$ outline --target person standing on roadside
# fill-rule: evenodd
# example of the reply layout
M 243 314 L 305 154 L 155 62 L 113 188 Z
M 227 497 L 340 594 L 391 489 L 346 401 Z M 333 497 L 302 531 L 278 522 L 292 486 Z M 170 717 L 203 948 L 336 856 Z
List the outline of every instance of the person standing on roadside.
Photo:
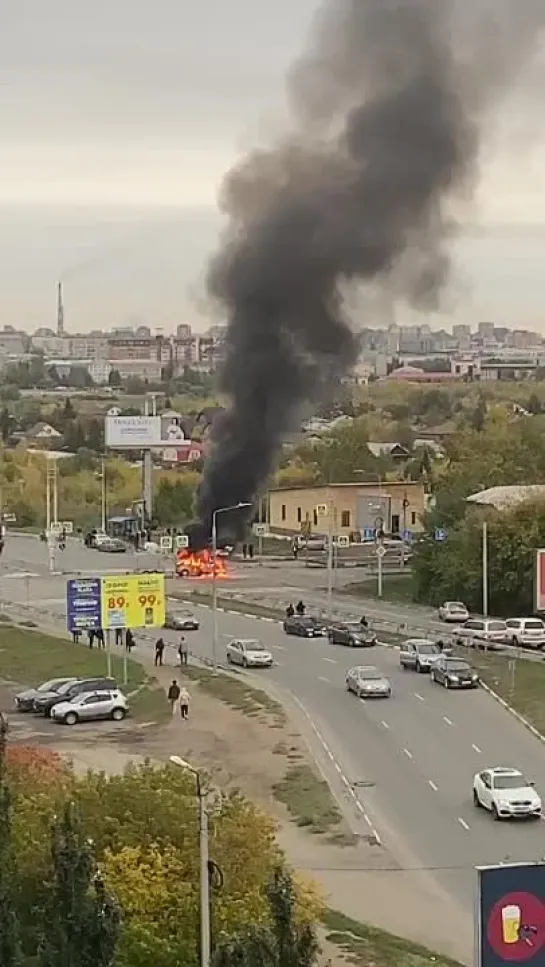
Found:
M 187 666 L 188 662 L 188 647 L 187 642 L 185 636 L 182 635 L 179 644 L 178 649 L 178 653 L 180 661 L 180 666 Z
M 167 694 L 168 700 L 171 705 L 172 715 L 174 716 L 176 712 L 181 693 L 180 688 L 176 681 L 177 680 L 173 680 L 170 686 Z
M 184 685 L 180 692 L 179 698 L 180 702 L 180 707 L 181 715 L 182 719 L 187 720 L 189 715 L 189 709 L 190 697 L 187 689 Z
M 163 666 L 163 658 L 165 647 L 165 643 L 162 637 L 157 640 L 155 647 L 155 658 L 154 662 L 155 666 Z
M 132 649 L 136 644 L 134 636 L 131 630 L 127 628 L 125 638 L 125 647 L 126 651 L 130 653 Z
M 121 628 L 116 628 L 115 631 L 115 645 L 117 646 L 121 646 L 123 642 L 123 629 Z

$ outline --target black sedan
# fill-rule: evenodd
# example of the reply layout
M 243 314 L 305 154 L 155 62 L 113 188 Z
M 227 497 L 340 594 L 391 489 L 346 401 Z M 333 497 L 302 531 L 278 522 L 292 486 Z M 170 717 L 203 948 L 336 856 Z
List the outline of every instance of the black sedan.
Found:
M 447 656 L 443 656 L 433 663 L 431 670 L 431 680 L 436 683 L 441 685 L 446 688 L 477 688 L 479 684 L 479 676 L 466 661 L 453 657 Z
M 200 626 L 199 621 L 191 612 L 183 612 L 173 613 L 167 612 L 164 627 L 166 629 L 177 631 L 198 631 Z
M 294 615 L 285 619 L 283 625 L 284 630 L 286 634 L 309 638 L 323 637 L 326 632 L 324 625 L 315 618 L 310 616 L 302 616 Z
M 350 622 L 346 623 L 338 623 L 331 626 L 328 631 L 328 636 L 331 643 L 343 645 L 351 647 L 374 647 L 377 643 L 377 639 L 376 634 L 369 629 L 357 622 Z

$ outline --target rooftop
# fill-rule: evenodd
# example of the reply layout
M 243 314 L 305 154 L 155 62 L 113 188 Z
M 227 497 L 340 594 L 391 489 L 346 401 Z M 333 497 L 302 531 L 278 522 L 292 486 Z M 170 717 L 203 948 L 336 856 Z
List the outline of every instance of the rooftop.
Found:
M 492 507 L 498 510 L 504 510 L 509 509 L 527 501 L 534 500 L 545 500 L 545 485 L 516 485 L 512 486 L 501 486 L 490 488 L 472 495 L 467 498 L 467 502 L 482 506 L 487 506 Z

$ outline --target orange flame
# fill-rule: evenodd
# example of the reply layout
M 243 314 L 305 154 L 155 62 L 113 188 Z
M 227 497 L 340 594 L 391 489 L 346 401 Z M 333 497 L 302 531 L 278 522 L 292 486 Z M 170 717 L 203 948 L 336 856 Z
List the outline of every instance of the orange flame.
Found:
M 228 577 L 228 572 L 225 560 L 221 557 L 216 557 L 214 562 L 214 555 L 211 551 L 207 549 L 197 552 L 183 549 L 179 551 L 177 555 L 176 568 L 177 574 L 182 577 L 213 577 L 215 572 L 216 578 L 224 578 Z

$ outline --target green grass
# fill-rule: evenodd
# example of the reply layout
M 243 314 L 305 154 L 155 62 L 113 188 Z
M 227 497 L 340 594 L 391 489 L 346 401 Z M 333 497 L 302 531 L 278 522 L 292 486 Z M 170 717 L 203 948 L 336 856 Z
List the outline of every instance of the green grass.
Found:
M 328 909 L 322 917 L 328 941 L 341 949 L 349 962 L 359 967 L 423 967 L 432 963 L 437 967 L 461 967 L 457 961 L 434 952 L 425 947 L 382 930 L 354 920 L 334 910 Z
M 165 724 L 172 719 L 172 711 L 165 692 L 163 688 L 153 679 L 149 685 L 138 691 L 130 700 L 130 706 L 131 718 L 144 722 L 152 722 L 157 725 Z
M 469 661 L 478 672 L 483 682 L 491 688 L 542 733 L 545 734 L 545 663 L 528 661 L 523 658 L 514 661 L 504 655 L 483 652 L 475 650 L 460 649 L 459 654 Z
M 386 572 L 383 576 L 383 592 L 381 600 L 399 603 L 414 603 L 412 576 L 409 571 L 407 574 L 388 575 Z M 339 593 L 356 597 L 369 598 L 378 598 L 378 589 L 377 576 L 362 582 L 351 583 L 339 589 Z
M 310 765 L 302 764 L 289 766 L 284 779 L 280 782 L 274 785 L 273 790 L 276 799 L 285 805 L 291 816 L 298 826 L 303 827 L 316 834 L 321 834 L 330 832 L 342 822 L 343 818 L 330 790 L 328 783 L 318 777 Z
M 199 687 L 213 697 L 248 716 L 257 718 L 266 723 L 278 728 L 284 725 L 286 721 L 286 716 L 282 706 L 268 695 L 264 690 L 255 688 L 249 685 L 241 678 L 221 673 L 213 674 L 210 670 L 191 666 L 184 669 L 184 674 L 197 683 Z
M 0 627 L 0 678 L 23 684 L 37 683 L 51 678 L 72 675 L 79 677 L 92 677 L 107 674 L 106 652 L 88 648 L 86 644 L 75 644 L 68 640 L 17 627 Z M 136 661 L 128 660 L 128 688 L 135 688 L 145 682 L 147 677 L 144 668 Z M 112 675 L 121 683 L 123 679 L 123 660 L 112 653 L 111 660 Z

